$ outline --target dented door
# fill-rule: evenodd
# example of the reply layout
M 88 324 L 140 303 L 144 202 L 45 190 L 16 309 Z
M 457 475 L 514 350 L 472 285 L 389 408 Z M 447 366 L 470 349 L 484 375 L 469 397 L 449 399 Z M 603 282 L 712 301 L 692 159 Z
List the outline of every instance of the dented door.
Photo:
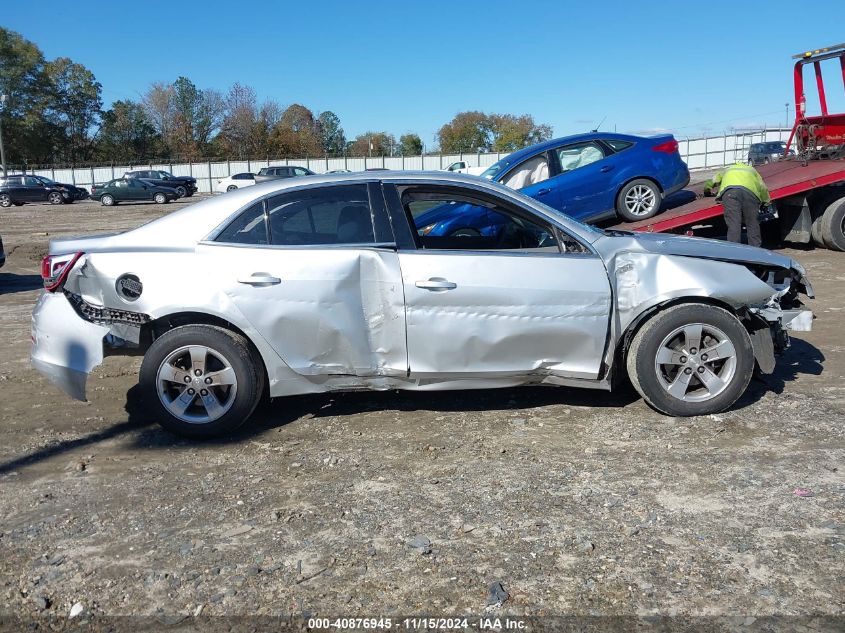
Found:
M 337 374 L 363 376 L 406 376 L 407 360 L 401 276 L 396 251 L 374 247 L 303 248 L 241 247 L 218 244 L 201 247 L 205 260 L 214 272 L 220 286 L 236 307 L 294 371 L 304 375 Z
M 599 372 L 609 326 L 611 292 L 606 271 L 600 258 L 590 255 L 570 255 L 557 253 L 422 251 L 405 251 L 399 254 L 406 300 L 409 363 L 412 378 L 446 373 L 458 376 L 524 373 L 547 373 L 576 378 L 596 378 Z

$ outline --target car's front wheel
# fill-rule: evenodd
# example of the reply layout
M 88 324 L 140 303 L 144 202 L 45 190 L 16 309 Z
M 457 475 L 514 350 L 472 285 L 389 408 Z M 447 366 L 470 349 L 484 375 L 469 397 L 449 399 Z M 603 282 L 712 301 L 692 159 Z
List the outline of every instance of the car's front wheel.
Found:
M 48 199 L 49 203 L 55 205 L 62 204 L 64 203 L 64 199 L 61 193 L 55 192 L 49 194 Z
M 187 189 L 183 186 L 180 185 L 175 188 L 177 193 L 180 198 L 185 197 L 186 197 L 187 193 Z
M 740 321 L 731 313 L 721 308 L 703 304 L 684 304 L 659 312 L 644 324 L 636 334 L 628 351 L 627 368 L 632 384 L 648 404 L 659 411 L 669 415 L 683 417 L 715 413 L 727 409 L 743 394 L 749 383 L 754 367 L 754 356 L 750 336 Z
M 232 432 L 247 420 L 259 402 L 264 388 L 264 373 L 260 370 L 247 341 L 237 333 L 216 326 L 200 325 L 175 327 L 155 340 L 145 354 L 140 371 L 140 382 L 145 401 L 150 404 L 158 422 L 169 431 L 192 438 L 208 438 Z
M 617 214 L 626 221 L 636 221 L 651 218 L 657 213 L 662 202 L 662 194 L 658 186 L 653 181 L 646 179 L 636 179 L 626 184 L 618 193 L 616 203 Z

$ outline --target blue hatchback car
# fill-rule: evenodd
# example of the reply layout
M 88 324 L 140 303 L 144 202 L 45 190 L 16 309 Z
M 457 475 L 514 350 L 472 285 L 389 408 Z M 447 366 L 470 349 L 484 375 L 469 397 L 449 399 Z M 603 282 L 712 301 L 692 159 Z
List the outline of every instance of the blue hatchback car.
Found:
M 551 140 L 516 151 L 491 166 L 481 176 L 505 184 L 583 222 L 593 222 L 615 218 L 632 221 L 650 218 L 658 212 L 665 197 L 685 187 L 689 182 L 689 172 L 678 151 L 678 144 L 672 135 L 645 137 L 608 133 L 590 133 Z M 439 206 L 416 218 L 416 223 L 422 233 L 428 235 L 485 235 L 497 224 L 487 211 L 476 207 L 450 208 Z

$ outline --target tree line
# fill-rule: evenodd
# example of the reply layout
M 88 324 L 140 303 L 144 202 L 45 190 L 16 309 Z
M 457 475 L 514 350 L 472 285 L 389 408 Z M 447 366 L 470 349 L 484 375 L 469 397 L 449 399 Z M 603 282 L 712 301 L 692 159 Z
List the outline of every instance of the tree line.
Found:
M 168 159 L 342 156 L 376 156 L 421 155 L 425 149 L 421 137 L 412 131 L 397 137 L 386 131 L 368 131 L 348 139 L 337 114 L 331 111 L 316 113 L 298 102 L 286 107 L 271 99 L 260 101 L 254 89 L 236 82 L 224 93 L 212 88 L 199 88 L 188 77 L 180 76 L 170 83 L 160 81 L 149 86 L 139 100 L 122 99 L 103 109 L 102 86 L 90 70 L 66 57 L 47 60 L 37 45 L 13 31 L 0 27 L 0 92 L 8 96 L 0 116 L 8 164 L 30 164 L 100 162 L 143 162 L 151 158 Z M 475 111 L 459 113 L 439 129 L 435 141 L 443 153 L 509 151 L 552 137 L 550 125 L 536 124 L 530 115 L 490 114 Z

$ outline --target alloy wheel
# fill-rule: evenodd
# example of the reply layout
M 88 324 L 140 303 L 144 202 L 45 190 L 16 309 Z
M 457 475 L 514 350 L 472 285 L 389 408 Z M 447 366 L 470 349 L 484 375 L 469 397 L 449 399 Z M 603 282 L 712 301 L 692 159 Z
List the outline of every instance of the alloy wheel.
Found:
M 220 353 L 209 347 L 198 345 L 189 345 L 177 349 L 170 353 L 159 366 L 156 378 L 158 396 L 162 404 L 174 417 L 191 424 L 205 424 L 218 419 L 232 408 L 237 392 L 237 378 L 231 363 Z
M 627 210 L 634 216 L 642 216 L 647 215 L 653 211 L 656 203 L 656 197 L 653 189 L 646 185 L 642 184 L 634 185 L 626 194 L 624 202 Z
M 720 329 L 708 324 L 694 323 L 676 329 L 664 338 L 659 347 L 655 360 L 655 368 L 659 383 L 674 398 L 687 402 L 701 402 L 709 400 L 719 395 L 729 386 L 736 372 L 737 362 L 737 352 L 729 337 Z

